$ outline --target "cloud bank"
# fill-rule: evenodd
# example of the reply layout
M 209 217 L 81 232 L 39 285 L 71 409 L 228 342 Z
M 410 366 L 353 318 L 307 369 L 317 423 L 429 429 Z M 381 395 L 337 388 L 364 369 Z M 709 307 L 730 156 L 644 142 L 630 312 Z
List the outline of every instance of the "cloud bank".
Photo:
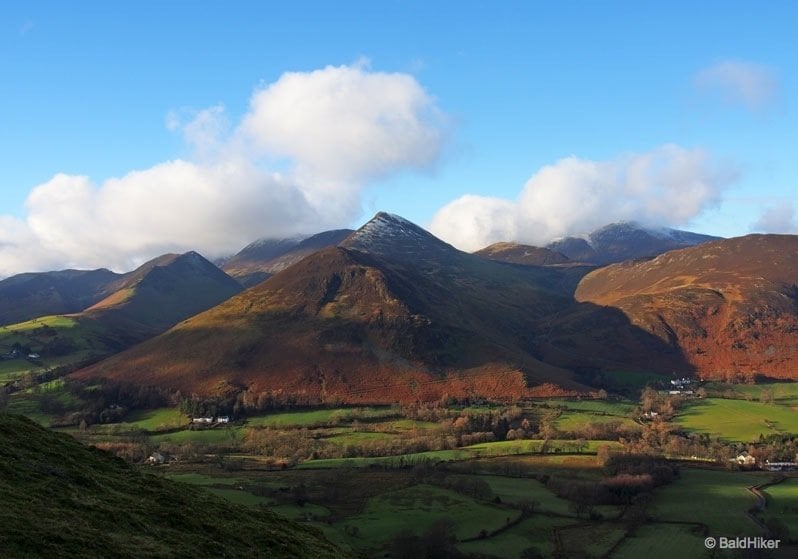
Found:
M 646 153 L 623 155 L 608 161 L 591 161 L 569 156 L 541 169 L 529 179 L 515 200 L 472 195 L 463 196 L 440 209 L 433 218 L 430 228 L 433 233 L 463 250 L 474 251 L 495 242 L 511 240 L 536 245 L 543 245 L 558 237 L 588 232 L 612 222 L 630 220 L 653 226 L 676 226 L 685 224 L 705 210 L 718 204 L 724 188 L 736 179 L 737 173 L 734 168 L 715 163 L 705 151 L 667 144 Z
M 784 205 L 766 208 L 762 213 L 757 221 L 751 226 L 752 230 L 767 233 L 784 233 L 798 234 L 798 221 L 795 208 L 792 203 L 785 203 Z
M 775 72 L 765 66 L 737 60 L 725 60 L 703 69 L 697 73 L 694 79 L 694 84 L 698 89 L 719 95 L 727 103 L 742 105 L 750 109 L 758 110 L 764 108 L 776 99 L 779 89 L 779 81 Z
M 360 212 L 360 194 L 371 182 L 398 172 L 427 169 L 438 161 L 446 139 L 446 118 L 434 100 L 410 74 L 372 72 L 363 64 L 327 68 L 311 72 L 283 74 L 277 81 L 254 90 L 248 111 L 238 122 L 232 123 L 221 105 L 194 112 L 182 110 L 167 114 L 166 127 L 182 134 L 192 156 L 168 161 L 96 184 L 89 177 L 60 174 L 33 188 L 26 200 L 26 217 L 0 216 L 0 277 L 24 271 L 103 267 L 126 270 L 162 253 L 197 250 L 210 257 L 231 253 L 260 236 L 284 236 L 346 225 Z

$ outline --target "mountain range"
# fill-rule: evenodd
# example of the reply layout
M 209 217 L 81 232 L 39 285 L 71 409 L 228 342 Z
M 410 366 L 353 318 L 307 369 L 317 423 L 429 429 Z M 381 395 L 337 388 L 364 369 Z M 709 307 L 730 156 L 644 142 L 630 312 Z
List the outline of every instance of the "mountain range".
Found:
M 634 222 L 621 222 L 608 225 L 590 233 L 579 237 L 566 237 L 549 243 L 546 248 L 562 254 L 573 261 L 602 265 L 633 259 L 655 256 L 670 250 L 692 246 L 718 239 L 717 237 L 668 228 L 650 228 Z
M 557 249 L 500 242 L 473 254 L 462 252 L 399 216 L 380 213 L 357 231 L 339 230 L 304 238 L 257 241 L 221 264 L 229 275 L 195 253 L 165 256 L 101 288 L 112 293 L 78 314 L 134 335 L 124 343 L 132 348 L 75 373 L 76 378 L 105 377 L 178 389 L 186 393 L 217 395 L 245 390 L 287 395 L 305 403 L 383 401 L 476 397 L 515 398 L 526 395 L 585 392 L 601 385 L 603 372 L 630 371 L 703 375 L 707 377 L 795 377 L 796 271 L 798 237 L 767 235 L 724 240 L 677 230 L 652 230 L 628 223 L 610 225 L 581 240 L 592 252 L 575 253 L 567 248 L 572 240 L 560 240 Z M 594 263 L 629 256 L 637 259 L 606 265 Z M 232 276 L 245 284 L 262 280 L 244 291 Z

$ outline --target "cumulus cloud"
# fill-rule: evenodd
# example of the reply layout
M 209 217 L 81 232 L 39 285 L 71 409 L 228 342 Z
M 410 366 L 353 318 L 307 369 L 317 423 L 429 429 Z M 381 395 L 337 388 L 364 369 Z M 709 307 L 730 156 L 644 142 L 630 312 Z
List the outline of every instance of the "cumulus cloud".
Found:
M 695 86 L 701 90 L 719 94 L 727 103 L 741 104 L 751 109 L 760 109 L 766 106 L 776 99 L 779 88 L 779 81 L 775 72 L 768 67 L 738 60 L 725 60 L 703 69 L 698 72 L 694 79 Z
M 689 150 L 669 143 L 646 153 L 623 155 L 609 161 L 592 161 L 570 156 L 541 169 L 529 179 L 515 200 L 469 195 L 461 197 L 439 210 L 433 218 L 430 230 L 461 249 L 473 251 L 495 242 L 511 240 L 530 244 L 543 245 L 558 237 L 588 232 L 611 222 L 633 220 L 652 226 L 683 225 L 706 209 L 718 204 L 723 189 L 736 178 L 736 170 L 712 161 L 707 153 L 698 149 Z
M 396 172 L 426 169 L 438 160 L 446 137 L 445 117 L 434 100 L 411 75 L 375 72 L 362 65 L 331 67 L 309 73 L 286 73 L 275 82 L 254 90 L 248 112 L 234 124 L 221 104 L 197 112 L 183 109 L 166 114 L 166 127 L 182 135 L 191 156 L 172 160 L 97 184 L 88 177 L 60 174 L 30 190 L 24 219 L 0 215 L 0 277 L 20 272 L 71 267 L 108 267 L 124 271 L 162 253 L 197 250 L 210 257 L 231 253 L 260 236 L 285 236 L 343 226 L 360 212 L 360 194 L 371 182 Z
M 284 74 L 279 81 L 256 92 L 251 99 L 251 108 L 238 131 L 240 135 L 251 142 L 256 149 L 286 157 L 296 162 L 296 171 L 303 180 L 315 183 L 320 179 L 335 186 L 357 184 L 382 177 L 407 167 L 426 168 L 438 159 L 445 134 L 445 118 L 431 97 L 411 75 L 396 73 L 375 73 L 366 71 L 364 62 L 354 66 L 329 67 L 313 72 Z
M 769 207 L 764 210 L 757 221 L 752 226 L 752 230 L 767 233 L 798 233 L 798 222 L 794 205 L 791 203 L 786 203 L 777 207 Z

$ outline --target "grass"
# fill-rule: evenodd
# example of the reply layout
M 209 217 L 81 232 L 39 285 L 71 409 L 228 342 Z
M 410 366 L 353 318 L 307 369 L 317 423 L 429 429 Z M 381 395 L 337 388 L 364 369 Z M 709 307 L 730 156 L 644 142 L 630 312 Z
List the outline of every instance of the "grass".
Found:
M 218 486 L 239 485 L 247 482 L 243 478 L 226 477 L 214 477 L 192 472 L 168 474 L 167 478 L 177 481 L 193 485 L 206 486 Z
M 438 520 L 449 518 L 454 522 L 458 539 L 478 536 L 481 530 L 493 531 L 519 516 L 519 511 L 505 509 L 479 502 L 455 492 L 435 486 L 421 484 L 407 488 L 389 492 L 371 499 L 361 514 L 349 519 L 347 523 L 358 526 L 360 537 L 368 547 L 377 547 L 405 529 L 420 534 Z
M 555 551 L 554 536 L 554 529 L 572 523 L 571 519 L 537 515 L 522 521 L 516 526 L 489 539 L 481 539 L 470 542 L 458 544 L 458 548 L 464 553 L 483 554 L 510 559 L 520 558 L 523 551 L 531 547 L 538 549 L 544 557 L 552 557 Z
M 582 552 L 589 557 L 602 557 L 607 553 L 620 541 L 625 537 L 626 531 L 620 524 L 600 523 L 590 523 L 592 524 L 561 528 L 560 533 L 560 538 L 563 544 L 565 555 L 569 557 Z
M 370 408 L 353 408 L 319 409 L 273 413 L 268 415 L 251 417 L 247 419 L 247 425 L 254 427 L 302 427 L 321 426 L 330 424 L 382 418 L 393 416 L 396 412 L 387 407 L 381 408 L 368 407 Z
M 760 434 L 765 435 L 784 433 L 798 433 L 798 413 L 786 406 L 751 401 L 714 398 L 690 400 L 679 412 L 675 421 L 687 430 L 717 436 L 727 440 L 748 442 L 757 440 Z
M 648 385 L 658 381 L 663 380 L 664 376 L 655 373 L 643 371 L 607 371 L 603 373 L 604 383 L 608 389 L 620 390 L 625 391 L 641 389 Z
M 596 400 L 549 399 L 535 402 L 539 404 L 544 404 L 548 407 L 561 407 L 569 410 L 590 412 L 597 415 L 603 414 L 608 416 L 627 417 L 635 409 L 635 404 L 625 401 Z
M 395 437 L 396 436 L 389 433 L 379 432 L 351 432 L 347 433 L 343 433 L 324 438 L 323 440 L 338 445 L 359 445 L 373 441 L 384 441 Z
M 147 431 L 154 431 L 170 429 L 187 426 L 188 420 L 178 409 L 172 408 L 160 408 L 153 410 L 137 410 L 132 412 L 127 415 L 125 424 L 137 428 Z
M 268 507 L 270 511 L 290 519 L 295 520 L 323 519 L 330 516 L 330 510 L 325 507 L 318 505 L 307 503 L 301 506 L 296 504 L 287 504 L 273 505 Z
M 622 417 L 614 415 L 599 415 L 582 411 L 566 411 L 556 420 L 555 425 L 559 430 L 566 431 L 580 431 L 592 424 L 596 424 L 619 423 L 619 426 L 629 431 L 638 431 L 642 429 L 640 425 L 628 417 Z
M 765 488 L 762 492 L 766 495 L 767 503 L 766 518 L 775 518 L 783 522 L 787 527 L 790 533 L 790 539 L 794 541 L 798 541 L 798 479 L 794 478 L 789 478 L 779 484 Z
M 634 535 L 626 538 L 623 542 L 612 554 L 613 559 L 638 559 L 642 557 L 649 559 L 672 559 L 676 557 L 693 558 L 710 557 L 711 555 L 704 545 L 704 536 L 692 530 L 689 526 L 665 524 L 647 524 L 637 529 Z
M 683 469 L 680 478 L 672 483 L 657 490 L 649 512 L 655 520 L 682 521 L 707 524 L 711 536 L 726 536 L 761 535 L 759 529 L 746 515 L 748 509 L 755 505 L 755 499 L 746 487 L 761 483 L 769 477 L 755 474 L 697 469 Z
M 458 461 L 484 457 L 512 456 L 540 452 L 544 442 L 540 440 L 514 440 L 477 444 L 457 449 L 430 451 L 392 456 L 343 458 L 311 460 L 300 464 L 297 468 L 361 468 L 379 465 L 386 467 L 403 467 L 416 464 Z M 575 440 L 548 441 L 547 452 L 554 452 L 558 450 L 564 454 L 576 452 Z M 615 448 L 620 448 L 620 444 L 616 441 L 587 441 L 582 453 L 595 454 L 598 448 L 605 445 Z M 594 456 L 589 456 L 589 460 L 594 460 Z
M 190 430 L 184 430 L 171 433 L 167 433 L 155 435 L 149 437 L 150 441 L 157 444 L 162 442 L 179 443 L 194 443 L 214 445 L 224 445 L 236 442 L 239 438 L 240 428 L 236 427 L 219 428 Z
M 370 426 L 379 431 L 386 432 L 399 432 L 426 431 L 440 429 L 440 424 L 433 422 L 408 419 L 397 419 L 395 420 L 370 424 L 372 425 Z
M 535 479 L 527 478 L 516 478 L 494 475 L 481 475 L 477 476 L 462 476 L 484 480 L 490 487 L 494 495 L 500 497 L 501 501 L 507 504 L 518 505 L 525 501 L 533 501 L 539 504 L 533 509 L 537 512 L 555 513 L 568 516 L 572 514 L 569 509 L 570 502 L 556 496 L 541 483 Z
M 7 407 L 7 412 L 26 416 L 41 425 L 45 426 L 49 426 L 56 420 L 56 416 L 52 414 L 43 412 L 41 409 L 40 403 L 36 397 L 30 393 L 15 393 L 10 397 Z
M 68 436 L 48 431 L 19 416 L 0 414 L 0 503 L 0 557 L 101 558 L 173 557 L 178 558 L 243 557 L 293 558 L 298 557 L 352 557 L 331 544 L 317 531 L 264 511 L 235 505 L 200 489 L 144 473 L 104 452 L 82 445 Z
M 798 382 L 783 382 L 756 384 L 734 384 L 715 382 L 705 384 L 704 388 L 711 394 L 716 394 L 739 399 L 744 399 L 759 400 L 764 392 L 772 392 L 773 397 L 776 402 L 788 400 L 794 400 L 798 399 Z
M 233 503 L 249 507 L 254 507 L 267 504 L 269 500 L 264 497 L 258 496 L 246 491 L 238 489 L 210 487 L 206 489 L 211 493 Z

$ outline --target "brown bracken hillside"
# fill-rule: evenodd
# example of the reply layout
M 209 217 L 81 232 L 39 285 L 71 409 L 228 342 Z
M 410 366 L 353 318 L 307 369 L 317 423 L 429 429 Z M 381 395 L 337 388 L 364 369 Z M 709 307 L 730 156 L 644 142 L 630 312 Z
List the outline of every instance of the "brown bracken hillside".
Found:
M 798 379 L 798 235 L 750 235 L 669 252 L 649 260 L 625 262 L 596 270 L 585 277 L 576 290 L 576 300 L 619 309 L 636 325 L 671 345 L 680 348 L 685 358 L 700 376 L 708 378 L 751 378 L 758 374 L 769 377 Z
M 494 262 L 458 251 L 418 227 L 395 216 L 380 214 L 339 246 L 321 250 L 258 285 L 140 345 L 77 374 L 81 378 L 101 376 L 180 389 L 184 393 L 215 394 L 244 389 L 292 394 L 309 402 L 427 400 L 450 396 L 512 397 L 551 391 L 553 382 L 563 390 L 587 390 L 569 371 L 543 362 L 534 355 L 537 342 L 535 321 L 571 305 L 575 279 L 556 270 Z

